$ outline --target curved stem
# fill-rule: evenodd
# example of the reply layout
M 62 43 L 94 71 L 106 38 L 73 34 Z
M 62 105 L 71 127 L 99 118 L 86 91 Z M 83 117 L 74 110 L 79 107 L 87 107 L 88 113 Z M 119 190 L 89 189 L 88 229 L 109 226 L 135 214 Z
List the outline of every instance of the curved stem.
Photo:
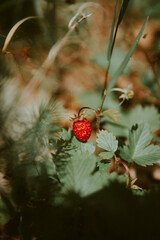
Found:
M 97 114 L 98 114 L 96 110 L 90 107 L 83 107 L 79 110 L 78 114 L 78 118 L 80 116 L 80 112 L 85 109 L 87 109 L 91 110 L 95 112 L 97 118 Z
M 118 157 L 114 156 L 117 163 L 121 163 L 125 169 L 127 173 L 128 177 L 128 181 L 127 185 L 130 186 L 131 186 L 131 183 L 132 181 L 129 169 L 126 163 L 119 159 L 116 158 Z
M 131 177 L 129 169 L 126 163 L 125 164 L 122 160 L 118 160 L 118 163 L 121 163 L 125 169 L 128 175 L 129 180 Z
M 83 107 L 79 110 L 78 115 L 79 118 L 80 116 L 80 112 L 85 109 L 88 109 L 94 111 L 94 112 L 96 115 L 96 121 L 97 131 L 98 134 L 99 130 L 99 124 L 100 116 L 100 112 L 95 110 L 95 109 L 88 107 Z

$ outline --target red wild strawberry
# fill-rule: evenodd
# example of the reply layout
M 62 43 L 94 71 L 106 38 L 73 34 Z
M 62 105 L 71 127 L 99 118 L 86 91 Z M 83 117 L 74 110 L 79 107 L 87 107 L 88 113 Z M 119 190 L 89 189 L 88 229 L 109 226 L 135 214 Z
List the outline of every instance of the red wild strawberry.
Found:
M 85 118 L 82 120 L 80 120 L 74 121 L 73 126 L 73 132 L 77 139 L 84 142 L 88 140 L 91 134 L 92 128 L 90 122 Z

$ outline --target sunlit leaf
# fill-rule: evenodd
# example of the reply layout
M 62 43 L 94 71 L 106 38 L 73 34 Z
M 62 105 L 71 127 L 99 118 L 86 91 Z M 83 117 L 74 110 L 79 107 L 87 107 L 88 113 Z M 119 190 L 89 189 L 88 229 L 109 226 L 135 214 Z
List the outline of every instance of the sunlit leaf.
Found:
M 159 160 L 160 160 L 160 147 L 158 146 L 153 145 L 149 145 L 152 139 L 152 135 L 150 131 L 149 126 L 146 124 L 139 124 L 131 129 L 129 133 L 129 146 L 124 146 L 122 149 L 121 147 L 119 148 L 120 152 L 120 156 L 125 160 L 129 162 L 135 162 L 140 165 L 144 166 L 149 165 L 151 165 Z
M 160 115 L 157 108 L 154 106 L 147 106 L 143 107 L 139 105 L 136 108 L 132 109 L 126 113 L 121 112 L 121 119 L 118 124 L 111 122 L 107 121 L 107 123 L 104 127 L 108 130 L 112 132 L 114 135 L 118 136 L 122 136 L 126 137 L 128 133 L 128 130 L 131 129 L 132 126 L 136 124 L 145 123 L 149 124 L 151 131 L 154 131 L 160 128 Z
M 118 145 L 118 141 L 117 141 L 115 136 L 111 133 L 110 133 L 107 131 L 102 130 L 101 132 L 97 134 L 97 138 L 98 137 L 96 141 L 99 147 L 105 149 L 107 151 L 112 152 L 114 153 L 117 149 Z
M 114 153 L 112 152 L 102 152 L 98 155 L 103 159 L 109 159 L 113 157 Z
M 66 168 L 66 171 L 68 173 L 64 176 L 62 180 L 64 185 L 63 190 L 63 192 L 72 191 L 78 192 L 81 196 L 85 196 L 95 192 L 99 190 L 104 187 L 104 186 L 107 182 L 107 174 L 104 175 L 104 176 L 99 173 L 101 172 L 96 172 L 95 174 L 91 174 L 94 169 L 96 165 L 96 156 L 91 154 L 79 152 L 76 152 L 71 158 Z
M 99 168 L 99 172 L 102 173 L 107 173 L 108 170 L 110 166 L 110 164 L 111 163 L 102 161 L 102 159 L 98 157 L 97 160 L 97 167 Z
M 154 106 L 147 106 L 143 107 L 139 105 L 134 109 L 130 110 L 128 113 L 124 114 L 122 114 L 122 119 L 120 120 L 120 124 L 127 127 L 129 129 L 134 125 L 137 123 L 141 123 L 141 122 L 149 124 L 151 131 L 158 130 L 156 129 L 160 128 L 160 115 L 157 108 Z

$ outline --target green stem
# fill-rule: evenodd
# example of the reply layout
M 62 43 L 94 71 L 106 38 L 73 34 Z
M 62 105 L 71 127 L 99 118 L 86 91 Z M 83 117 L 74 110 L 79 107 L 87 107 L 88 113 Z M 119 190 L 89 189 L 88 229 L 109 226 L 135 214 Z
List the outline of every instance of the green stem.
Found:
M 94 111 L 94 112 L 96 115 L 97 118 L 97 111 L 94 109 L 90 107 L 83 107 L 79 110 L 78 115 L 79 118 L 80 116 L 80 112 L 85 109 L 88 109 Z
M 108 74 L 109 72 L 111 61 L 110 62 L 111 58 L 113 49 L 115 42 L 116 37 L 118 29 L 118 26 L 116 26 L 116 28 L 113 41 L 112 44 L 111 50 L 111 54 L 108 64 L 105 74 L 104 87 L 103 85 L 102 96 L 102 101 L 100 106 L 98 110 L 98 114 L 99 112 L 97 122 L 98 130 L 96 131 L 99 131 L 100 115 L 102 111 L 103 106 L 107 93 L 106 87 L 107 87 L 108 78 L 109 74 Z
M 111 48 L 111 52 L 107 68 L 105 73 L 105 77 L 103 89 L 102 94 L 102 101 L 100 106 L 97 112 L 98 112 L 97 121 L 97 132 L 99 132 L 100 119 L 100 115 L 102 111 L 103 106 L 107 93 L 107 89 L 106 91 L 108 79 L 109 74 L 108 74 L 109 72 L 111 61 L 112 54 L 116 38 L 118 30 L 119 25 L 117 22 L 116 28 L 115 30 L 113 39 Z
M 110 66 L 110 62 L 109 60 L 108 66 L 105 73 L 105 78 L 102 94 L 102 101 L 100 106 L 97 111 L 97 132 L 99 132 L 100 120 L 100 115 L 102 111 L 103 106 L 107 93 L 106 86 L 107 88 L 108 74 Z

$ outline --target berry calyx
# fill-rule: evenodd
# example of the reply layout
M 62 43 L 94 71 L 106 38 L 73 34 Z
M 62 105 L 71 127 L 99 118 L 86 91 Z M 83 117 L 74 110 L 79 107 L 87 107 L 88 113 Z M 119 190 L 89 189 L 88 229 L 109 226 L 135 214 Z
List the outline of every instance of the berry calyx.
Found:
M 75 120 L 73 124 L 73 132 L 76 138 L 79 140 L 84 142 L 88 140 L 91 134 L 92 129 L 91 124 L 85 117 L 84 119 L 80 120 Z

